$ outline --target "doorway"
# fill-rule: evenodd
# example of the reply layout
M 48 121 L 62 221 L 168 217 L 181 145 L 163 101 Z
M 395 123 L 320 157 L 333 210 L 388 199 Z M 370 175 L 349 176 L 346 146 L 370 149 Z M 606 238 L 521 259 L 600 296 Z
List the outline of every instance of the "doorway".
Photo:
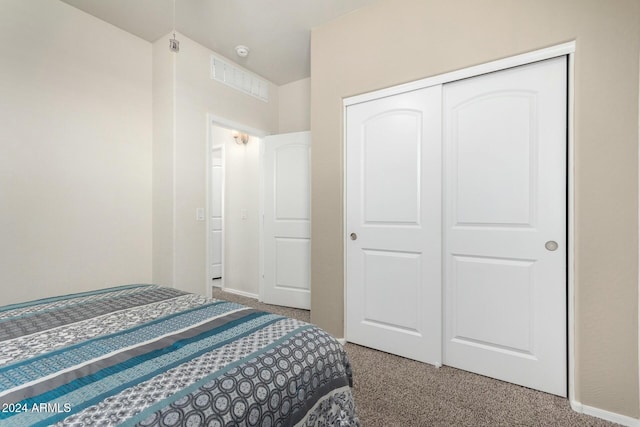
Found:
M 260 149 L 264 132 L 246 127 L 226 120 L 210 117 L 209 122 L 209 142 L 207 152 L 207 277 L 206 285 L 207 295 L 211 295 L 211 287 L 219 287 L 229 292 L 258 299 L 259 292 L 261 223 L 260 188 Z
M 311 143 L 310 131 L 266 136 L 265 133 L 220 119 L 209 119 L 210 142 L 207 154 L 208 169 L 207 186 L 208 207 L 207 224 L 207 295 L 211 296 L 212 287 L 220 287 L 226 291 L 253 298 L 271 304 L 307 309 L 310 305 L 310 168 Z

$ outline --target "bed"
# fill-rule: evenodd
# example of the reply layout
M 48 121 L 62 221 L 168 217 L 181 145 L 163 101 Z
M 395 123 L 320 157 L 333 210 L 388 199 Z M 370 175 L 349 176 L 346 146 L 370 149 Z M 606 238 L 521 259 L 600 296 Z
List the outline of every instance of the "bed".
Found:
M 359 425 L 351 392 L 351 369 L 344 349 L 334 338 L 319 328 L 301 321 L 257 310 L 237 304 L 154 285 L 130 285 L 0 307 L 0 425 L 21 426 L 55 425 L 226 426 L 352 426 Z

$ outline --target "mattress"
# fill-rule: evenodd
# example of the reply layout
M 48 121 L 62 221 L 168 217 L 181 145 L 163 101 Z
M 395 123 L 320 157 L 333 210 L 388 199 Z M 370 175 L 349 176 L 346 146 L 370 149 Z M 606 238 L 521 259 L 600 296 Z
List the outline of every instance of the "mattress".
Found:
M 359 426 L 351 391 L 351 370 L 345 350 L 332 336 L 314 325 L 232 303 L 154 285 L 130 285 L 0 307 L 0 425 L 19 426 L 57 425 L 224 426 L 314 426 L 318 425 Z

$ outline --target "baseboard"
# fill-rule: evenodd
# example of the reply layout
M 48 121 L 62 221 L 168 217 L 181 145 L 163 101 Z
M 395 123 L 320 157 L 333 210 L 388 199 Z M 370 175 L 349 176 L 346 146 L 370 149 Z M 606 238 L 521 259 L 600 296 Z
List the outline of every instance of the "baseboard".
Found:
M 226 292 L 246 297 L 254 299 L 259 300 L 259 296 L 256 294 L 230 288 L 222 288 L 223 291 Z
M 640 420 L 616 413 L 593 407 L 581 404 L 580 402 L 570 400 L 571 408 L 576 412 L 602 419 L 628 427 L 640 427 Z
M 345 338 L 336 338 L 336 339 L 341 345 L 345 345 L 347 342 Z

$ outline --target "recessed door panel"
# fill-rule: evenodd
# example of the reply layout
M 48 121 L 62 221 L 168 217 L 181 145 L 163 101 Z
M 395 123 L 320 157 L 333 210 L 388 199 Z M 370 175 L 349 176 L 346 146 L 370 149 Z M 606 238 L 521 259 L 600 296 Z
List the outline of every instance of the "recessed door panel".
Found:
M 294 144 L 280 147 L 275 150 L 273 161 L 275 162 L 274 169 L 276 175 L 274 183 L 275 187 L 275 218 L 277 221 L 284 220 L 309 220 L 309 146 L 302 144 Z
M 451 108 L 450 117 L 452 134 L 449 141 L 455 154 L 452 175 L 454 180 L 456 225 L 490 225 L 531 226 L 535 204 L 534 189 L 536 165 L 536 126 L 531 124 L 537 117 L 535 93 L 514 90 L 508 91 L 497 90 L 469 100 Z
M 310 271 L 309 267 L 310 251 L 310 239 L 306 238 L 284 238 L 280 237 L 276 239 L 276 262 L 275 287 L 279 289 L 308 292 L 310 285 Z
M 422 112 L 402 109 L 383 113 L 368 120 L 362 126 L 363 183 L 364 223 L 394 223 L 419 224 L 420 204 L 420 153 Z
M 216 279 L 222 277 L 222 230 L 213 230 L 211 235 L 211 239 L 212 245 L 210 257 L 211 257 L 211 268 L 210 272 L 212 279 Z
M 419 305 L 421 290 L 420 254 L 374 250 L 363 250 L 364 258 L 364 270 L 366 286 L 363 302 L 364 306 L 364 321 L 381 327 L 396 328 L 404 332 L 420 333 L 420 309 Z
M 520 260 L 480 257 L 457 256 L 453 255 L 451 276 L 451 286 L 454 297 L 452 307 L 452 338 L 459 343 L 474 346 L 486 346 L 498 350 L 507 350 L 531 355 L 533 351 L 533 335 L 532 327 L 534 323 L 532 305 L 534 269 L 535 263 L 529 260 Z

